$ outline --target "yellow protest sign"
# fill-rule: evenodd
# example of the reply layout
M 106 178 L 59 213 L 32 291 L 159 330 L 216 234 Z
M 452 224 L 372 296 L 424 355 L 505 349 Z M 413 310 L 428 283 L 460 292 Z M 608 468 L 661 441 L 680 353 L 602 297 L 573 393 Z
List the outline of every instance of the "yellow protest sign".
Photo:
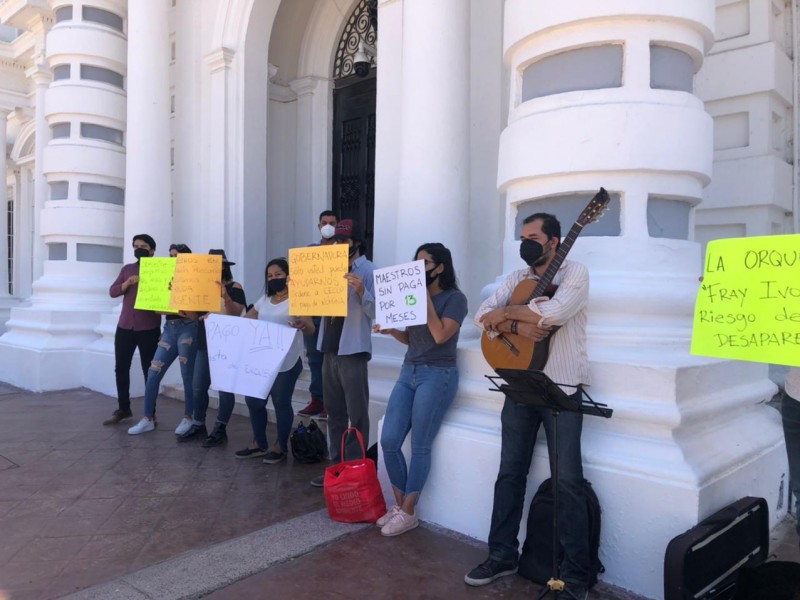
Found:
M 170 308 L 189 311 L 220 312 L 220 299 L 221 291 L 218 283 L 221 279 L 222 259 L 220 255 L 207 255 L 183 253 L 177 255 L 170 302 Z
M 294 316 L 347 316 L 347 283 L 344 275 L 349 271 L 349 246 L 341 244 L 289 249 L 290 284 L 289 291 L 289 313 Z
M 139 260 L 139 281 L 134 309 L 147 310 L 166 313 L 173 313 L 178 311 L 170 309 L 170 299 L 171 295 L 170 286 L 175 269 L 176 259 L 171 257 L 145 257 Z
M 708 243 L 703 280 L 700 286 L 696 303 L 692 341 L 692 354 L 793 366 L 800 366 L 800 235 L 771 236 L 717 240 Z

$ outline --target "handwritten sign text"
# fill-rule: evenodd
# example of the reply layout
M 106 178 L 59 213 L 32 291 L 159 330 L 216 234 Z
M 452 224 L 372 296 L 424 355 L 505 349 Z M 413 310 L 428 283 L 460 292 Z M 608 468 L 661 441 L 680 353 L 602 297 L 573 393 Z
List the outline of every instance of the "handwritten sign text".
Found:
M 703 278 L 696 302 L 692 343 L 692 354 L 795 366 L 800 366 L 800 234 L 717 240 L 708 244 Z
M 289 314 L 299 316 L 347 316 L 347 282 L 344 276 L 348 271 L 348 246 L 341 244 L 289 249 L 290 284 L 289 297 Z
M 376 307 L 376 323 L 382 328 L 394 328 L 418 325 L 423 325 L 427 323 L 427 295 L 425 281 L 425 272 L 423 259 L 412 262 L 374 270 L 374 288 Z
M 204 321 L 208 347 L 208 354 L 212 388 L 219 391 L 226 391 L 259 398 L 266 398 L 270 391 L 283 361 L 292 345 L 297 330 L 291 327 L 266 321 L 215 314 L 211 314 Z

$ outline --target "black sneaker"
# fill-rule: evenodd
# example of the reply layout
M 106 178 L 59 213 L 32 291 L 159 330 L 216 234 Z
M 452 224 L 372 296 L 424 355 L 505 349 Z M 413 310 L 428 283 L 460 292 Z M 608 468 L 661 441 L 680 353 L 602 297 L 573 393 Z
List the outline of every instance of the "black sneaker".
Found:
M 218 422 L 215 425 L 210 435 L 204 440 L 203 445 L 204 448 L 216 447 L 227 442 L 226 425 Z
M 268 455 L 268 451 L 258 448 L 251 448 L 249 447 L 242 450 L 235 452 L 236 459 L 237 458 L 243 459 L 248 458 L 254 458 Z
M 130 410 L 126 410 L 116 409 L 112 414 L 111 418 L 106 420 L 101 423 L 105 426 L 115 425 L 119 423 L 124 420 L 128 419 L 132 417 L 132 413 Z
M 188 430 L 184 433 L 175 437 L 179 442 L 183 442 L 198 438 L 198 436 L 204 436 L 204 437 L 208 435 L 207 429 L 205 425 L 200 425 L 192 424 Z
M 320 488 L 324 487 L 324 474 L 318 476 L 314 478 L 310 481 L 310 485 L 314 487 L 318 487 Z
M 489 558 L 482 563 L 467 574 L 464 579 L 467 584 L 473 586 L 482 586 L 490 583 L 499 578 L 517 573 L 518 567 L 516 563 L 508 562 L 499 562 Z
M 278 453 L 273 451 L 269 451 L 265 456 L 262 461 L 263 463 L 268 464 L 276 464 L 286 460 L 286 453 Z

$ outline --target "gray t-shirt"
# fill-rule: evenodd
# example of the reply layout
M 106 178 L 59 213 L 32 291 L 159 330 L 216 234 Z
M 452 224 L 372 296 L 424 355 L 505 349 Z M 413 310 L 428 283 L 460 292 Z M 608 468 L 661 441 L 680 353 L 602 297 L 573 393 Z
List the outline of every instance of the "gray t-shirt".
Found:
M 460 329 L 449 339 L 444 344 L 436 344 L 427 325 L 407 327 L 409 346 L 404 359 L 404 364 L 418 365 L 423 364 L 431 366 L 446 367 L 456 366 L 456 350 Z M 448 289 L 432 297 L 432 302 L 436 313 L 440 319 L 449 318 L 461 325 L 467 313 L 467 298 L 461 291 L 454 289 Z

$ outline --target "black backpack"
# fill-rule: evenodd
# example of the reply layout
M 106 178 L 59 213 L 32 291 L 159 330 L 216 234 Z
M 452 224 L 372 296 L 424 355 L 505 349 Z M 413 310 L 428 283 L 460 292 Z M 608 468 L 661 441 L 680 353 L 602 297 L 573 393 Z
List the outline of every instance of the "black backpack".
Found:
M 552 482 L 548 477 L 540 486 L 532 499 L 527 521 L 527 534 L 520 557 L 518 574 L 541 585 L 545 585 L 552 576 L 553 564 L 553 505 Z M 589 588 L 597 584 L 597 574 L 606 571 L 599 559 L 599 548 L 601 525 L 601 511 L 599 501 L 590 483 L 584 479 L 584 488 L 587 506 L 590 561 L 589 572 Z M 559 543 L 559 563 L 563 555 L 563 550 Z
M 320 462 L 324 459 L 327 451 L 327 446 L 325 434 L 318 427 L 316 422 L 312 419 L 307 427 L 301 421 L 290 436 L 290 445 L 293 456 L 296 462 L 308 464 Z

